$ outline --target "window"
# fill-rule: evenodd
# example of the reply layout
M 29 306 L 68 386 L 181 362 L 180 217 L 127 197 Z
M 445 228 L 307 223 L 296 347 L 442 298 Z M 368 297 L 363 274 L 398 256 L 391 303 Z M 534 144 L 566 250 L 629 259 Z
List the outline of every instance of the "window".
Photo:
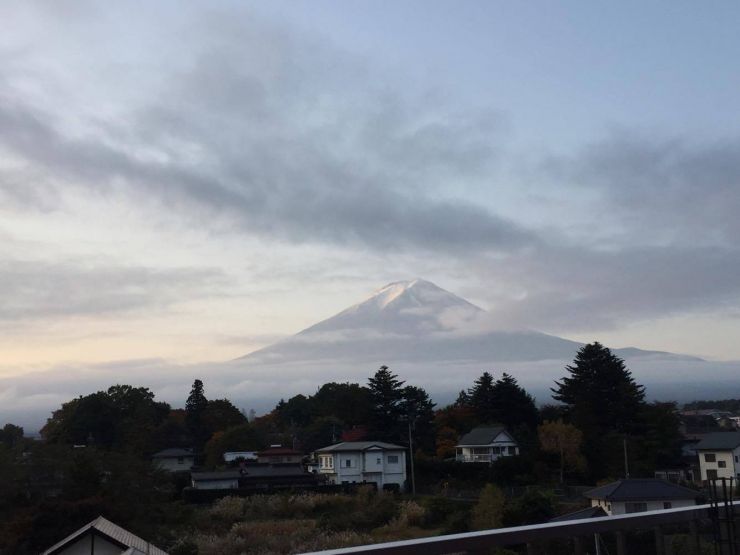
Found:
M 740 462 L 740 457 L 736 455 L 735 456 L 734 458 L 736 463 Z
M 717 479 L 718 475 L 716 469 L 707 469 L 706 473 L 707 477 L 708 480 Z
M 663 504 L 663 508 L 666 509 L 671 509 L 672 507 L 672 503 L 670 502 L 664 502 Z
M 382 462 L 382 460 L 379 456 L 376 460 L 376 464 L 380 465 Z
M 502 448 L 498 446 L 494 446 L 496 447 L 492 447 L 491 452 L 495 455 L 501 454 L 501 450 Z
M 345 459 L 345 468 L 351 468 L 352 466 L 352 460 L 350 459 Z
M 726 461 L 718 461 L 717 464 L 718 468 L 726 468 Z
M 512 446 L 510 446 L 508 447 L 509 453 L 509 455 L 516 455 L 516 447 Z
M 705 462 L 714 462 L 716 461 L 716 457 L 715 454 L 711 453 L 705 453 L 704 456 Z
M 182 457 L 178 457 L 177 459 L 177 463 L 180 464 L 184 464 L 184 458 Z
M 647 511 L 647 503 L 643 502 L 636 502 L 632 503 L 625 503 L 625 513 L 632 513 L 643 512 Z
M 398 455 L 388 455 L 388 463 L 391 464 L 398 464 L 399 460 L 399 459 Z

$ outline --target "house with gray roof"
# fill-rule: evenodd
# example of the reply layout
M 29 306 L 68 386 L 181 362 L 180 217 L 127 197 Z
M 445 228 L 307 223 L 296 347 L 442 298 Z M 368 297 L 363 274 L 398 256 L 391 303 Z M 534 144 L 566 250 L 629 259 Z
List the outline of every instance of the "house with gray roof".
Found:
M 614 515 L 684 507 L 695 505 L 700 492 L 669 482 L 655 478 L 646 478 L 644 479 L 623 479 L 595 488 L 584 493 L 585 497 L 591 500 L 591 508 L 600 507 L 609 515 Z
M 315 452 L 318 460 L 318 473 L 324 475 L 330 483 L 338 484 L 361 483 L 374 483 L 380 489 L 388 485 L 395 485 L 401 490 L 405 489 L 406 476 L 406 447 L 384 442 L 362 441 L 355 442 L 343 442 L 319 449 Z
M 491 463 L 502 457 L 519 455 L 519 447 L 512 435 L 502 426 L 485 426 L 475 428 L 461 438 L 456 447 L 456 460 L 465 463 Z
M 166 552 L 99 515 L 99 517 L 68 536 L 43 552 L 41 555 L 168 555 Z
M 169 448 L 160 451 L 152 455 L 152 462 L 161 469 L 171 472 L 188 471 L 194 466 L 195 460 L 195 455 L 192 448 Z
M 696 444 L 695 449 L 699 458 L 701 480 L 705 481 L 720 478 L 731 478 L 740 479 L 740 432 L 716 432 L 707 434 Z

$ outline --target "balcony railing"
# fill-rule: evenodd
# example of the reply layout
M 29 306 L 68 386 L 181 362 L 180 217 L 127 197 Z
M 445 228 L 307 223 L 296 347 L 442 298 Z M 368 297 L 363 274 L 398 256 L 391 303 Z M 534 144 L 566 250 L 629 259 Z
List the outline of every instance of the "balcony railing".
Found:
M 477 454 L 465 455 L 458 454 L 455 459 L 459 462 L 482 462 L 489 463 L 494 461 L 502 455 L 481 454 Z
M 593 551 L 585 547 L 593 544 L 595 535 L 614 534 L 617 555 L 628 555 L 635 552 L 627 549 L 627 532 L 638 530 L 652 530 L 654 535 L 653 546 L 647 553 L 666 554 L 664 527 L 682 527 L 688 529 L 689 552 L 700 554 L 699 526 L 711 519 L 713 510 L 726 511 L 724 507 L 714 508 L 710 505 L 696 506 L 560 522 L 531 525 L 376 544 L 317 552 L 309 555 L 329 555 L 352 554 L 375 555 L 408 555 L 422 553 L 426 555 L 438 555 L 454 553 L 484 553 L 494 547 L 526 545 L 528 554 L 545 553 L 544 543 L 558 539 L 569 543 L 568 552 L 578 555 Z M 719 529 L 722 518 L 713 520 L 717 526 L 714 530 L 719 538 L 732 539 L 733 533 Z M 718 553 L 740 553 L 740 551 L 723 550 L 721 545 Z M 740 502 L 734 502 L 735 509 L 740 508 Z

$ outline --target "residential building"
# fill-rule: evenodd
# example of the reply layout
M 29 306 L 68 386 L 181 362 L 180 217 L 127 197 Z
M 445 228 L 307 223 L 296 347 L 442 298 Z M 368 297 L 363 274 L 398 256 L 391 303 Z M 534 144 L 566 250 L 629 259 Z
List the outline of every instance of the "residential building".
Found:
M 208 489 L 212 490 L 225 489 L 265 489 L 295 486 L 314 486 L 319 484 L 319 477 L 315 474 L 306 472 L 301 463 L 276 464 L 256 463 L 247 463 L 236 469 L 224 470 L 209 472 L 191 472 L 191 479 L 192 487 L 196 489 Z
M 478 427 L 463 436 L 456 447 L 456 461 L 468 463 L 491 463 L 501 457 L 519 455 L 519 448 L 517 442 L 506 430 L 502 425 L 493 427 Z
M 240 470 L 236 469 L 234 470 L 226 470 L 206 472 L 191 472 L 191 483 L 193 488 L 198 489 L 218 490 L 229 489 L 239 489 L 239 479 L 241 475 Z
M 317 450 L 318 468 L 319 474 L 326 476 L 329 482 L 334 484 L 359 483 L 375 483 L 380 490 L 387 485 L 396 484 L 401 491 L 405 488 L 406 476 L 406 447 L 383 442 L 363 441 L 343 442 Z
M 303 453 L 299 451 L 278 445 L 274 445 L 269 448 L 257 453 L 257 459 L 259 463 L 301 463 L 303 458 Z
M 740 479 L 740 432 L 715 432 L 704 436 L 702 440 L 695 447 L 699 457 L 701 480 L 704 481 L 719 478 L 731 478 Z
M 100 516 L 96 519 L 65 538 L 42 553 L 42 555 L 168 555 L 167 553 L 141 538 Z
M 257 452 L 253 451 L 235 451 L 231 452 L 225 452 L 223 456 L 225 463 L 233 462 L 241 460 L 248 461 L 258 461 Z
M 590 498 L 592 507 L 601 507 L 609 516 L 614 515 L 684 507 L 695 505 L 700 492 L 656 478 L 646 478 L 644 479 L 623 479 L 595 488 L 584 493 L 585 497 Z
M 160 468 L 169 472 L 188 471 L 194 466 L 195 460 L 193 449 L 189 448 L 169 448 L 158 452 L 152 455 L 152 461 Z

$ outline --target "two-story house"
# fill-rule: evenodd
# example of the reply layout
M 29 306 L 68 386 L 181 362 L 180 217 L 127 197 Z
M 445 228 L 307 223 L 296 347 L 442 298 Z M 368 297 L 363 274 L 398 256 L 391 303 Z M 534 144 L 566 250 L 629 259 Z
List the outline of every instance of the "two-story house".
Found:
M 720 478 L 733 478 L 740 479 L 740 432 L 715 432 L 706 435 L 695 447 L 699 457 L 701 480 L 705 481 Z
M 517 443 L 502 425 L 492 427 L 477 427 L 462 437 L 456 447 L 456 460 L 464 463 L 478 462 L 491 463 L 501 457 L 519 455 L 519 448 Z
M 318 473 L 326 476 L 329 482 L 334 484 L 353 483 L 375 483 L 380 490 L 386 485 L 395 484 L 403 491 L 406 480 L 406 453 L 404 447 L 384 442 L 362 441 L 356 442 L 343 442 L 320 449 L 316 451 L 318 462 Z

